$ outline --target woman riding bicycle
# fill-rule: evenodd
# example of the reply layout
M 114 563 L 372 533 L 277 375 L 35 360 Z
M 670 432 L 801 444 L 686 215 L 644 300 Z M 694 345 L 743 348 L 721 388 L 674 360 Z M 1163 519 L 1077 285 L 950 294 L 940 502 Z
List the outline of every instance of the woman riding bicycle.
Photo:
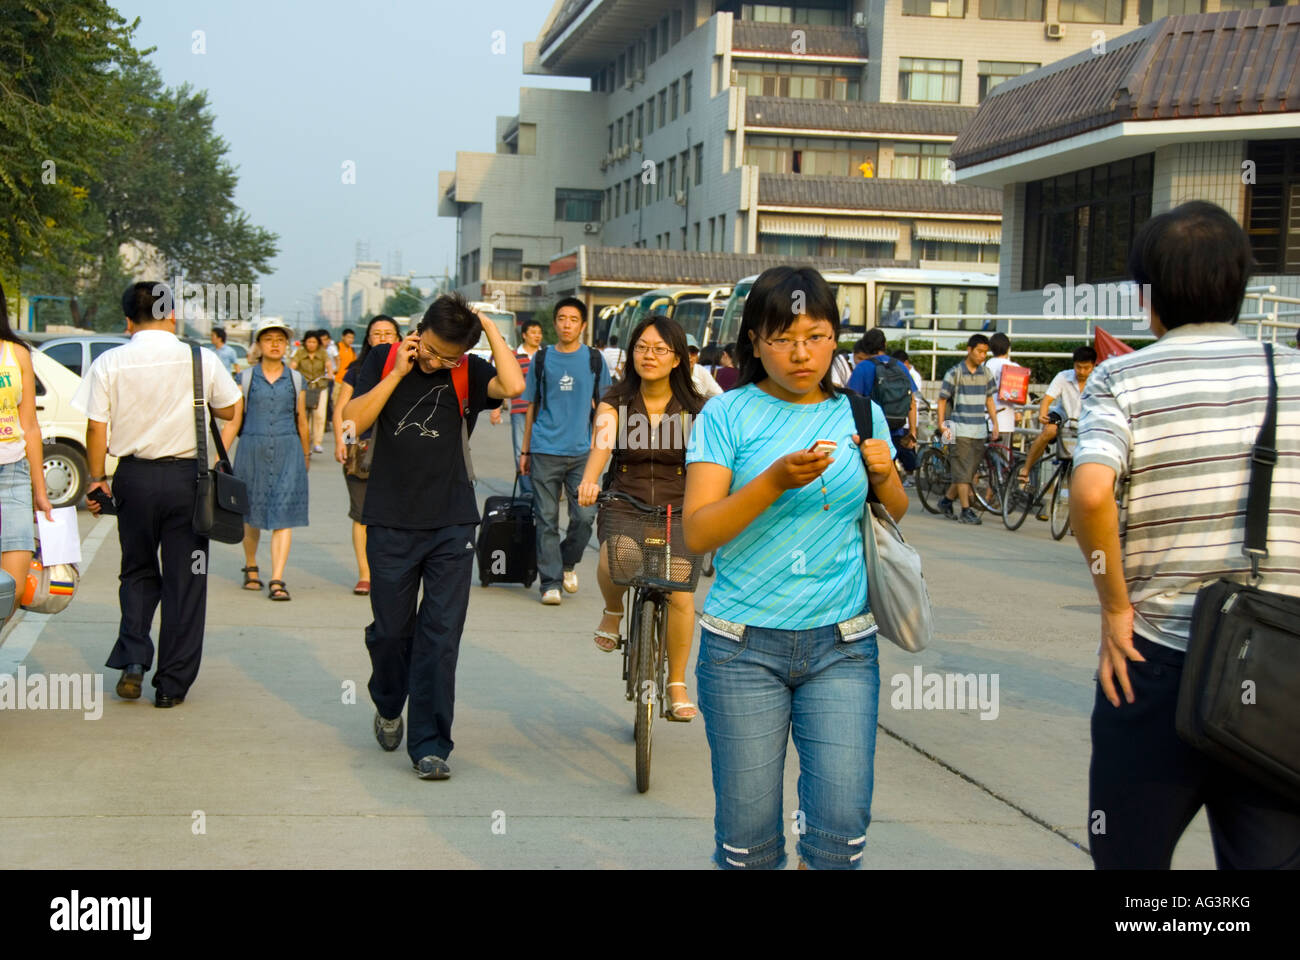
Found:
M 716 577 L 701 615 L 701 647 L 697 664 L 700 704 L 710 745 L 715 802 L 715 862 L 720 868 L 780 868 L 785 861 L 782 786 L 787 740 L 793 735 L 800 762 L 797 832 L 800 861 L 815 868 L 859 868 L 870 818 L 879 682 L 874 618 L 870 618 L 861 521 L 870 490 L 896 518 L 903 515 L 909 503 L 893 464 L 895 454 L 885 416 L 872 402 L 872 439 L 859 438 L 849 398 L 830 380 L 840 314 L 834 295 L 817 270 L 781 266 L 759 275 L 745 303 L 738 345 L 739 386 L 706 405 L 694 426 L 682 527 L 687 549 L 698 554 L 716 548 Z
M 649 316 L 632 331 L 624 379 L 607 392 L 597 410 L 594 441 L 578 492 L 579 505 L 592 506 L 602 490 L 597 481 L 613 456 L 615 460 L 606 479 L 608 490 L 626 493 L 652 506 L 671 506 L 680 513 L 684 495 L 687 424 L 705 403 L 692 384 L 686 336 L 680 325 L 664 316 Z M 669 600 L 667 652 L 672 719 L 685 722 L 694 718 L 697 709 L 686 697 L 685 675 L 694 627 L 693 594 L 673 592 Z M 597 532 L 601 547 L 596 578 L 605 601 L 604 615 L 595 633 L 595 643 L 602 651 L 611 652 L 619 646 L 624 588 L 614 584 L 609 571 L 607 517 L 603 510 L 598 519 Z

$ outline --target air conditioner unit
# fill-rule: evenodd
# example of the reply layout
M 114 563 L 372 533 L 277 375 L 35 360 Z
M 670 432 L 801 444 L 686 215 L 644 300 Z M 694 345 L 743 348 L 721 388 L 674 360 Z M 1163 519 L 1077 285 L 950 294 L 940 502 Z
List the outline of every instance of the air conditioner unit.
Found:
M 524 267 L 521 271 L 521 280 L 525 283 L 537 283 L 540 279 L 540 274 L 538 269 Z
M 642 138 L 639 137 L 634 139 L 632 149 L 636 152 L 641 152 L 643 147 L 643 143 Z
M 629 76 L 626 81 L 624 85 L 624 90 L 632 90 L 636 82 L 634 77 Z
M 1063 39 L 1065 35 L 1065 29 L 1063 24 L 1059 23 L 1047 23 L 1045 29 L 1047 39 Z
M 739 72 L 737 69 L 733 68 L 730 73 L 730 86 L 734 87 L 739 85 Z
M 599 230 L 599 224 L 594 222 L 588 222 L 584 224 L 584 233 L 591 234 L 597 233 Z
M 599 165 L 601 170 L 604 171 L 608 168 L 609 164 L 608 156 L 601 158 Z
M 854 15 L 854 27 L 863 28 L 867 26 L 867 18 L 865 12 L 858 11 Z
M 687 195 L 685 191 L 676 191 L 675 204 L 684 206 L 687 201 Z

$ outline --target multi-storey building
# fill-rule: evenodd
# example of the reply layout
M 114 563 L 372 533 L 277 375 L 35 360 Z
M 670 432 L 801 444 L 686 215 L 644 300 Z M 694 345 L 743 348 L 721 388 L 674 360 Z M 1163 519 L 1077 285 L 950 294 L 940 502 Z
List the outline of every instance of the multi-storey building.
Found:
M 534 43 L 524 44 L 525 73 L 590 78 L 589 92 L 522 90 L 518 117 L 499 118 L 496 154 L 457 154 L 457 169 L 439 176 L 439 214 L 457 217 L 460 288 L 467 296 L 490 298 L 499 289 L 512 309 L 540 305 L 541 288 L 529 286 L 553 257 L 582 245 L 842 260 L 893 259 L 934 267 L 998 271 L 1002 200 L 996 190 L 956 183 L 947 151 L 986 95 L 1006 80 L 1085 49 L 1102 49 L 1110 38 L 1169 12 L 1249 0 L 801 0 L 766 4 L 727 0 L 557 0 Z
M 953 148 L 961 177 L 1002 191 L 1005 234 L 999 286 L 999 309 L 1008 313 L 1114 315 L 1137 311 L 1126 263 L 1136 231 L 1149 218 L 1193 199 L 1218 203 L 1241 222 L 1250 237 L 1258 269 L 1251 282 L 1254 289 L 1272 288 L 1283 297 L 1300 297 L 1300 9 L 1293 2 L 1284 9 L 1253 9 L 1224 16 L 1174 16 L 1119 37 L 1101 54 L 1082 53 L 1005 85 L 987 102 Z M 1248 299 L 1244 313 L 1259 312 L 1261 301 Z

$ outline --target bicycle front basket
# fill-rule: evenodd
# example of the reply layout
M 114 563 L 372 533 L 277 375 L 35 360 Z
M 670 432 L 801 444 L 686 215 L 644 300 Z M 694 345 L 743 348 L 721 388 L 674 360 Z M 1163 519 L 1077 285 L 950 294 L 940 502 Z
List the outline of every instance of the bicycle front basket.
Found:
M 699 577 L 702 558 L 686 549 L 679 516 L 675 513 L 669 526 L 665 510 L 658 510 L 653 514 L 643 512 L 625 503 L 611 502 L 602 505 L 602 522 L 611 578 L 616 585 L 655 587 L 669 591 L 694 591 Z

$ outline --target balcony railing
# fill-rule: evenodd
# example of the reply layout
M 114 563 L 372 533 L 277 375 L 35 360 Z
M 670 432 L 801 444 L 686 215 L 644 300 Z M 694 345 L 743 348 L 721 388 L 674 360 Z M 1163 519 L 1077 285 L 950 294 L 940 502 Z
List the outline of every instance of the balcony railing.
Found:
M 801 24 L 781 24 L 736 20 L 733 25 L 732 46 L 733 52 L 749 52 L 771 54 L 801 54 L 809 56 L 844 57 L 866 59 L 868 55 L 867 35 L 865 30 L 856 27 Z

